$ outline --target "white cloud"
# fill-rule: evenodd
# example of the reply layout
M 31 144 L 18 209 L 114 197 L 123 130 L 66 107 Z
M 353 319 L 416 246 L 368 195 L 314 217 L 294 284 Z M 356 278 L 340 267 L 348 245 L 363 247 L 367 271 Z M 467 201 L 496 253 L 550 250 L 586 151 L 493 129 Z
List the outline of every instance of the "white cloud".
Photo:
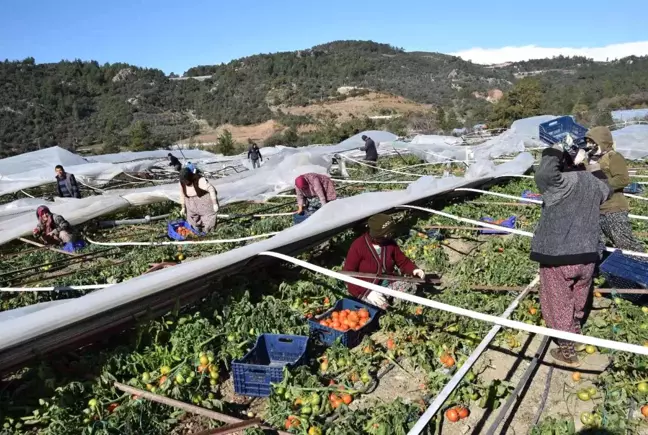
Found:
M 542 47 L 534 45 L 522 46 L 511 46 L 491 49 L 475 48 L 459 51 L 451 54 L 479 64 L 496 64 L 534 59 L 549 58 L 560 55 L 567 56 L 584 56 L 599 61 L 613 60 L 633 55 L 639 56 L 648 55 L 648 41 L 641 41 L 627 43 L 613 44 L 601 47 L 584 47 L 578 48 L 568 47 L 558 48 Z

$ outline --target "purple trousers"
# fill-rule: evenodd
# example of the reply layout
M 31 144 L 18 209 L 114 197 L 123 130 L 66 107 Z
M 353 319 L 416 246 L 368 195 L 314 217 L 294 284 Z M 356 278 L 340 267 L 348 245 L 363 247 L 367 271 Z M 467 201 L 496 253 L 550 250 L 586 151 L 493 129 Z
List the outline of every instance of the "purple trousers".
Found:
M 585 314 L 585 309 L 592 283 L 595 263 L 578 265 L 552 266 L 540 266 L 540 300 L 542 316 L 549 328 L 575 333 L 581 333 L 580 326 Z M 558 340 L 559 345 L 562 340 Z

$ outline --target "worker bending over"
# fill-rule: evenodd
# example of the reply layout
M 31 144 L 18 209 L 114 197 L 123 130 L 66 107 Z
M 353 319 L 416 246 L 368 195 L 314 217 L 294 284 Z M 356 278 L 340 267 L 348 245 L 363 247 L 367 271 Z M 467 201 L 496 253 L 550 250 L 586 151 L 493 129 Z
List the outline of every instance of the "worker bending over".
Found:
M 36 211 L 36 215 L 38 220 L 38 225 L 33 231 L 34 237 L 41 240 L 47 245 L 60 245 L 76 241 L 75 240 L 74 228 L 61 216 L 53 214 L 47 206 L 39 206 Z
M 540 264 L 540 299 L 542 315 L 549 328 L 580 334 L 598 255 L 599 225 L 599 207 L 611 196 L 612 190 L 605 180 L 605 176 L 596 163 L 589 166 L 590 172 L 580 169 L 567 169 L 581 166 L 572 164 L 574 160 L 582 161 L 585 150 L 579 150 L 574 159 L 559 144 L 544 151 L 534 178 L 544 201 L 540 219 L 532 240 L 530 258 Z M 572 341 L 557 339 L 558 347 L 550 351 L 553 358 L 561 363 L 574 367 L 580 366 L 575 345 Z
M 360 138 L 365 142 L 364 146 L 359 149 L 365 152 L 365 162 L 371 166 L 368 170 L 369 173 L 376 173 L 376 168 L 378 156 L 376 145 L 374 141 L 369 136 L 364 135 Z
M 194 173 L 188 168 L 183 168 L 180 174 L 180 182 L 181 192 L 180 196 L 181 206 L 181 213 L 186 216 L 188 222 L 194 229 L 204 232 L 208 232 L 215 228 L 217 220 L 217 214 L 219 210 L 219 205 L 215 188 L 199 173 Z
M 173 166 L 176 171 L 180 172 L 182 168 L 182 164 L 181 163 L 172 153 L 168 153 L 169 162 L 169 166 Z
M 73 174 L 66 173 L 62 165 L 58 165 L 55 167 L 57 186 L 57 190 L 59 197 L 76 198 L 81 198 L 80 191 L 76 180 Z
M 303 214 L 304 208 L 308 208 L 310 199 L 318 198 L 322 206 L 337 199 L 334 183 L 328 176 L 315 173 L 308 173 L 298 176 L 295 180 L 295 188 L 296 192 L 298 209 L 297 214 Z
M 369 231 L 358 238 L 352 243 L 345 260 L 343 270 L 351 272 L 369 273 L 377 275 L 393 275 L 396 266 L 402 274 L 413 275 L 425 280 L 425 272 L 414 264 L 401 250 L 393 238 L 395 226 L 390 216 L 383 214 L 378 214 L 371 217 L 368 222 Z M 363 287 L 348 283 L 347 285 L 349 293 L 355 297 L 381 308 L 386 308 L 388 304 L 386 297 L 378 292 L 369 290 Z M 414 290 L 413 285 L 400 281 L 386 282 L 380 283 L 381 279 L 357 278 L 365 281 L 385 286 L 393 290 L 410 292 Z

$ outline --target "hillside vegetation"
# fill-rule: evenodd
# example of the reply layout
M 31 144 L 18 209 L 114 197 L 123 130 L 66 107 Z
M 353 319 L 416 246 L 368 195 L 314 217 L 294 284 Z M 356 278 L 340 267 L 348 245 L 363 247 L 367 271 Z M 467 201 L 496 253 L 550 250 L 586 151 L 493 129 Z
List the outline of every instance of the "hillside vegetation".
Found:
M 642 106 L 648 101 L 648 58 L 629 58 L 603 64 L 582 58 L 554 58 L 515 63 L 497 67 L 485 67 L 443 54 L 405 51 L 385 44 L 359 41 L 338 41 L 299 51 L 250 56 L 221 65 L 193 67 L 186 72 L 184 79 L 169 78 L 162 71 L 123 64 L 99 64 L 94 61 L 64 61 L 54 64 L 36 64 L 34 59 L 0 63 L 0 157 L 54 145 L 72 149 L 101 143 L 105 152 L 120 148 L 145 149 L 166 145 L 224 125 L 252 125 L 274 119 L 281 127 L 271 142 L 283 141 L 296 146 L 311 140 L 328 142 L 368 124 L 405 131 L 453 128 L 485 121 L 504 127 L 517 118 L 542 113 L 577 113 L 587 122 L 597 122 L 608 109 Z M 336 112 L 323 119 L 312 111 L 297 109 L 314 104 L 322 106 L 349 98 L 359 98 L 371 91 L 445 109 L 441 115 L 427 107 L 402 114 L 398 122 L 385 125 L 364 120 L 336 119 Z M 496 104 L 486 101 L 486 95 L 493 90 L 505 91 L 504 97 Z M 354 127 L 339 130 L 344 121 Z M 199 81 L 187 77 L 210 76 Z M 345 94 L 337 92 L 340 87 L 348 87 Z

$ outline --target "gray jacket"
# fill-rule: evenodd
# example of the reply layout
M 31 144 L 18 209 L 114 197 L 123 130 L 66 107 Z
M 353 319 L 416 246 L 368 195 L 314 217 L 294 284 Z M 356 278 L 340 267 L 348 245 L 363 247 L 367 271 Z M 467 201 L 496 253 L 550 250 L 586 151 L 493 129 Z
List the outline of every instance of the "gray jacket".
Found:
M 542 213 L 532 241 L 530 259 L 544 265 L 553 266 L 594 263 L 598 261 L 599 225 L 599 211 L 601 204 L 607 200 L 613 192 L 601 171 L 591 172 L 581 171 L 561 172 L 561 165 L 563 161 L 563 152 L 551 147 L 543 152 L 541 161 L 535 175 L 535 180 L 543 199 Z

